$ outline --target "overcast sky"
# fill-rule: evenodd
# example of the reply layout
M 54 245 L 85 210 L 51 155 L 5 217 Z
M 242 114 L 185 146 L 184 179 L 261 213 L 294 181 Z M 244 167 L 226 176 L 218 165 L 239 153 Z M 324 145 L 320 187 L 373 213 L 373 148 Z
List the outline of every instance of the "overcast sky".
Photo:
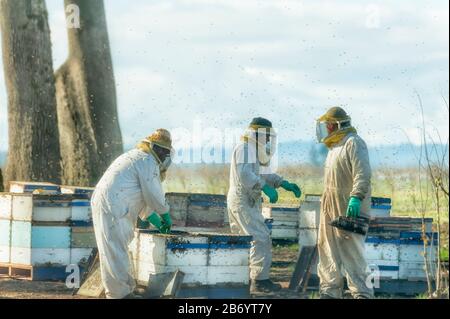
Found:
M 221 0 L 147 1 L 141 0 L 105 0 L 117 87 L 120 121 L 125 144 L 131 145 L 157 128 L 191 128 L 194 120 L 201 121 L 203 126 L 223 129 L 245 127 L 253 116 L 265 116 L 272 120 L 278 129 L 280 141 L 313 140 L 315 136 L 315 120 L 331 105 L 345 105 L 360 133 L 371 145 L 407 143 L 407 134 L 415 143 L 420 142 L 415 129 L 420 123 L 416 91 L 422 96 L 426 113 L 426 119 L 445 140 L 448 136 L 448 112 L 441 97 L 448 99 L 449 73 L 449 4 L 448 0 L 418 1 L 372 1 L 350 0 L 343 1 Z M 63 63 L 67 55 L 67 42 L 63 0 L 47 0 L 53 45 L 54 70 Z M 6 101 L 3 72 L 0 72 L 0 149 L 5 149 L 7 140 Z

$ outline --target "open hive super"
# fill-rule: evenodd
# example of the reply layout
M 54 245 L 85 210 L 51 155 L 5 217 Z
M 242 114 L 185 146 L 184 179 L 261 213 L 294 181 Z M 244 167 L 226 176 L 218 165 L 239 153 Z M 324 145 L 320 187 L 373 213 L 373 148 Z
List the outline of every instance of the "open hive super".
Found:
M 234 285 L 249 286 L 249 255 L 251 236 L 243 236 L 227 234 L 199 233 L 175 232 L 169 235 L 160 234 L 154 231 L 141 230 L 136 232 L 136 236 L 130 246 L 135 267 L 136 277 L 139 281 L 146 282 L 151 274 L 171 272 L 178 270 L 185 274 L 184 284 L 204 286 L 217 285 Z

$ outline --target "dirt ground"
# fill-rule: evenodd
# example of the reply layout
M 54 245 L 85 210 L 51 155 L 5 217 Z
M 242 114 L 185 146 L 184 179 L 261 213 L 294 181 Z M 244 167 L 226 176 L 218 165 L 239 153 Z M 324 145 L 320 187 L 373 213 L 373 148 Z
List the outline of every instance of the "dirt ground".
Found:
M 72 289 L 67 289 L 64 282 L 35 282 L 20 280 L 16 280 L 5 278 L 0 278 L 0 299 L 83 299 L 83 297 L 72 295 Z M 284 288 L 287 288 L 296 263 L 298 247 L 297 245 L 274 245 L 273 255 L 272 278 Z M 273 295 L 265 295 L 255 296 L 255 298 L 300 298 L 299 294 L 293 293 L 286 289 L 283 289 L 281 292 Z
M 0 278 L 0 299 L 86 299 L 83 297 L 72 295 L 72 290 L 66 288 L 65 283 L 61 282 L 33 282 L 20 280 L 16 280 L 4 278 Z M 252 297 L 257 299 L 261 298 L 300 299 L 312 299 L 317 298 L 317 292 L 310 292 L 305 295 L 301 295 L 288 289 L 289 283 L 294 270 L 298 255 L 298 244 L 288 244 L 284 243 L 280 244 L 275 243 L 273 249 L 273 262 L 271 270 L 271 276 L 274 281 L 280 283 L 283 289 L 279 292 L 275 294 L 266 294 Z M 383 298 L 392 298 L 392 296 L 384 296 Z

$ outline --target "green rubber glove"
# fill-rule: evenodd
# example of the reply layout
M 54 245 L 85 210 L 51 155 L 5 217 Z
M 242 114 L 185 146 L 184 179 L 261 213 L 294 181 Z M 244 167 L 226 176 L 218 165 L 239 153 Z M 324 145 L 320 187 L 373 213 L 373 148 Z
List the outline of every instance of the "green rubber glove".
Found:
M 162 215 L 161 216 L 163 223 L 161 228 L 161 232 L 167 234 L 169 234 L 171 230 L 172 222 L 169 211 L 166 213 Z
M 262 189 L 265 195 L 269 197 L 270 203 L 274 204 L 275 203 L 278 201 L 278 193 L 275 188 L 271 187 L 270 186 L 266 184 Z
M 147 221 L 151 224 L 157 229 L 158 229 L 160 232 L 163 225 L 163 221 L 160 215 L 155 212 L 154 212 L 150 214 L 150 215 L 147 219 Z
M 300 188 L 297 184 L 291 183 L 287 181 L 283 181 L 281 185 L 281 187 L 287 191 L 293 192 L 294 193 L 296 198 L 300 198 L 302 193 Z
M 349 202 L 346 214 L 348 218 L 349 217 L 352 218 L 356 218 L 360 216 L 361 205 L 361 201 L 359 198 L 355 197 L 351 197 L 349 201 Z

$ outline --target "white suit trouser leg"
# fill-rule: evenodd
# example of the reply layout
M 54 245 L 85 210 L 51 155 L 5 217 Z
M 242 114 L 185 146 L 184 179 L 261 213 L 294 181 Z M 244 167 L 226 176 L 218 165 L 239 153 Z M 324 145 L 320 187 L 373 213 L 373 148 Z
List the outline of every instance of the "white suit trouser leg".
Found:
M 113 221 L 110 214 L 104 214 L 102 210 L 96 211 L 94 207 L 93 212 L 93 220 L 97 245 L 99 254 L 102 282 L 105 289 L 107 299 L 121 299 L 134 291 L 136 284 L 133 274 L 133 266 L 131 262 L 131 258 L 128 247 L 133 234 L 129 232 L 133 230 L 133 225 L 128 225 L 131 221 L 127 218 L 123 218 Z
M 272 242 L 269 230 L 260 211 L 257 207 L 247 207 L 241 210 L 228 209 L 229 220 L 232 233 L 237 234 L 253 236 L 250 252 L 250 278 L 253 280 L 266 280 L 270 278 L 270 269 L 272 261 Z
M 368 277 L 367 266 L 364 253 L 365 249 L 365 237 L 357 234 L 349 233 L 345 237 L 337 236 L 332 226 L 321 223 L 319 231 L 318 248 L 319 257 L 318 274 L 320 278 L 320 293 L 329 295 L 334 298 L 342 298 L 344 282 L 342 277 L 345 275 L 348 287 L 353 297 L 358 297 L 373 298 L 373 289 L 369 287 L 366 283 Z

